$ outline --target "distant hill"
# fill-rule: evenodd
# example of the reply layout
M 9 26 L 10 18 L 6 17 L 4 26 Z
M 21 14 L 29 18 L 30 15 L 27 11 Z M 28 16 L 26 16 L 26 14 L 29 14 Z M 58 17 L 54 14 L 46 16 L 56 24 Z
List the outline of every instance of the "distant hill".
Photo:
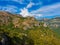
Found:
M 42 22 L 46 23 L 50 28 L 56 32 L 59 38 L 60 38 L 60 34 L 59 36 L 60 32 L 60 17 L 54 17 L 56 18 L 48 19 L 43 19 Z
M 60 38 L 59 40 L 57 36 L 56 36 L 54 31 L 49 28 L 50 27 L 45 24 L 47 23 L 41 22 L 37 20 L 33 17 L 22 17 L 21 15 L 13 14 L 12 14 L 8 12 L 1 12 L 0 10 L 0 44 L 7 45 L 60 45 Z M 54 21 L 49 20 L 52 22 Z M 48 22 L 49 22 L 49 21 L 48 20 Z
M 58 37 L 60 38 L 60 34 L 59 36 L 60 32 L 60 17 L 56 17 L 54 18 L 49 21 L 50 23 L 50 27 L 56 32 Z
M 48 22 L 50 22 L 50 26 L 52 26 L 56 28 L 60 27 L 60 17 L 57 17 L 52 19 Z

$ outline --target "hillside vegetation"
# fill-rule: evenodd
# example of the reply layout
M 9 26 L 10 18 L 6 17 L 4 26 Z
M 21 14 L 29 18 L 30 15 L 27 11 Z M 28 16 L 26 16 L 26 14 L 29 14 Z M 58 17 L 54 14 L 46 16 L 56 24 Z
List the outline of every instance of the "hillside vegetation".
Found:
M 49 28 L 50 27 L 45 24 L 45 23 L 37 21 L 34 17 L 25 17 L 25 18 L 20 15 L 8 13 L 9 12 L 0 12 L 0 45 L 60 45 L 60 39 L 56 38 L 58 37 L 56 36 L 54 31 Z

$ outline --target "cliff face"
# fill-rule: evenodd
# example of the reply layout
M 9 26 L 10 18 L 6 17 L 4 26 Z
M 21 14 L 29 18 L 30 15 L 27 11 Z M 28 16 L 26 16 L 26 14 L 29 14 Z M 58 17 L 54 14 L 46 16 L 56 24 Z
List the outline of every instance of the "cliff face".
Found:
M 0 12 L 0 42 L 5 45 L 59 45 L 60 44 L 60 40 L 56 37 L 54 32 L 52 31 L 54 30 L 52 30 L 48 27 L 46 23 L 41 22 L 37 21 L 34 17 L 25 17 L 25 18 L 20 15 L 8 13 L 9 12 Z M 7 39 L 8 42 L 6 42 Z

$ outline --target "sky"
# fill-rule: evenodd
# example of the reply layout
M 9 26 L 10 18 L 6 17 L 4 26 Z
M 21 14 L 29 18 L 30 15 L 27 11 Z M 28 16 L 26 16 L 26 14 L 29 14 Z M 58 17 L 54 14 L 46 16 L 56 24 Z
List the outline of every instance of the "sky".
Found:
M 40 19 L 42 17 L 47 18 L 51 18 L 56 16 L 60 16 L 60 0 L 0 0 L 0 11 L 6 11 L 11 13 L 23 15 L 21 16 L 25 17 L 30 16 L 34 16 L 35 18 Z

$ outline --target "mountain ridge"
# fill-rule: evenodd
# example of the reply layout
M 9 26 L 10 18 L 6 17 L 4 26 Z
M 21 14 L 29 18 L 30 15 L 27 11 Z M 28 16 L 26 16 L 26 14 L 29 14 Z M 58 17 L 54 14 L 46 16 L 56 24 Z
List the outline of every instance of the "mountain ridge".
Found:
M 0 43 L 1 43 L 5 45 L 59 45 L 60 43 L 60 39 L 57 38 L 57 36 L 55 36 L 55 32 L 48 27 L 44 22 L 41 22 L 37 20 L 33 17 L 23 17 L 18 15 L 7 13 L 9 12 L 0 12 Z M 3 41 L 2 42 L 2 40 L 3 40 Z M 4 43 L 4 42 L 5 42 L 6 43 Z

